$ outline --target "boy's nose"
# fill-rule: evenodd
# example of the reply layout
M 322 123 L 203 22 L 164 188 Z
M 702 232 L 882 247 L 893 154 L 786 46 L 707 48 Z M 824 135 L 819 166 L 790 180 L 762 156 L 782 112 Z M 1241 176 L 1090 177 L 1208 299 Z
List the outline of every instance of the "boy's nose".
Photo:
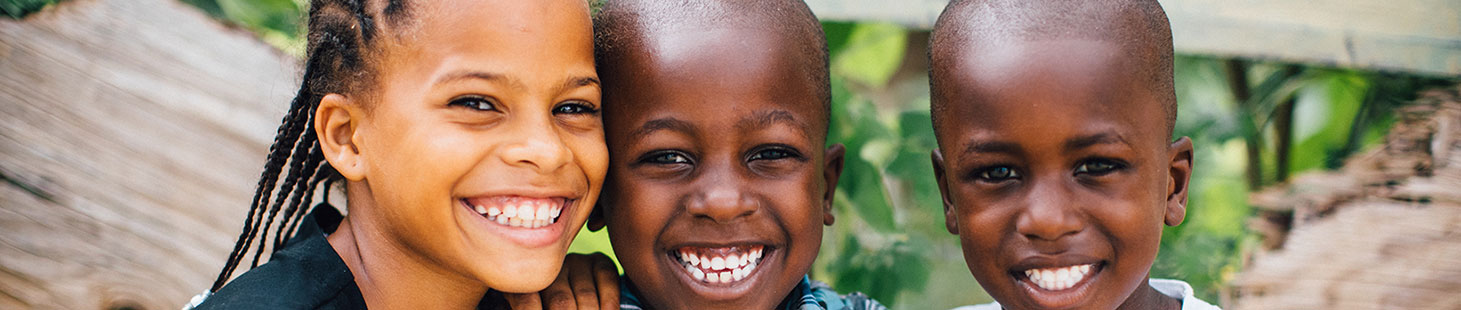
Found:
M 1053 241 L 1065 236 L 1077 233 L 1084 229 L 1084 222 L 1077 211 L 1079 207 L 1069 198 L 1069 191 L 1061 189 L 1057 186 L 1038 186 L 1028 193 L 1024 210 L 1016 220 L 1016 231 L 1027 238 L 1033 240 Z
M 759 207 L 757 201 L 740 190 L 735 184 L 728 182 L 717 182 L 698 195 L 691 198 L 687 205 L 687 211 L 694 216 L 707 218 L 720 223 L 730 222 L 738 218 L 753 214 Z
M 551 124 L 551 119 L 543 120 L 525 120 L 513 129 L 503 133 L 509 137 L 501 149 L 500 155 L 503 161 L 512 166 L 527 167 L 539 172 L 553 171 L 567 164 L 571 157 L 571 152 Z

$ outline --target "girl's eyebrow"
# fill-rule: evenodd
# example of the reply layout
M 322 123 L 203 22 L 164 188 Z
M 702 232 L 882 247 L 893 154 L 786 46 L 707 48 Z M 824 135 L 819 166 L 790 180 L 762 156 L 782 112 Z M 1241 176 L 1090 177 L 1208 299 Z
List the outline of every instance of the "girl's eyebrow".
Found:
M 562 87 L 564 89 L 571 89 L 579 87 L 591 86 L 595 86 L 597 87 L 601 85 L 600 79 L 592 76 L 579 76 L 577 77 L 572 77 L 567 80 Z
M 523 86 L 521 82 L 497 73 L 482 71 L 456 71 L 442 76 L 435 81 L 434 84 L 441 84 L 457 82 L 468 80 L 484 80 L 490 82 L 505 82 L 510 85 L 520 88 Z
M 465 80 L 483 80 L 489 82 L 500 82 L 505 83 L 514 88 L 521 89 L 527 87 L 519 80 L 497 73 L 482 71 L 457 71 L 442 76 L 433 84 L 441 84 L 457 82 Z M 591 76 L 574 76 L 566 79 L 564 83 L 559 87 L 558 91 L 568 90 L 581 87 L 590 86 L 598 87 L 601 83 L 597 77 Z

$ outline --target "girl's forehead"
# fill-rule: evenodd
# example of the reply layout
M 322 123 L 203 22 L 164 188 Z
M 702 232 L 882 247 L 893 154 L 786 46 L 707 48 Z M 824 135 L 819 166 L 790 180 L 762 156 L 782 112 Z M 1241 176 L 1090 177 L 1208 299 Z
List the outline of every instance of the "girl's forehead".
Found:
M 417 41 L 433 43 L 451 42 L 466 43 L 492 43 L 502 45 L 510 45 L 525 49 L 548 48 L 555 44 L 578 43 L 592 47 L 592 24 L 584 1 L 561 0 L 539 1 L 486 1 L 448 0 L 443 1 L 420 2 L 421 6 L 411 13 L 411 29 L 406 29 L 400 39 L 408 45 Z M 512 40 L 518 37 L 532 38 L 532 40 Z M 551 54 L 551 50 L 540 50 L 545 54 Z

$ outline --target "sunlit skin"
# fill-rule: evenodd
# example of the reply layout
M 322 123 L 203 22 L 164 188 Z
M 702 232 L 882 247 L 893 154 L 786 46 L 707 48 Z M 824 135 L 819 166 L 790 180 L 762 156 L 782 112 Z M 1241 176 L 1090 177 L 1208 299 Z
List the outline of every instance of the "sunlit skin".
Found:
M 1152 80 L 1136 73 L 1137 60 L 1117 45 L 1097 40 L 1057 39 L 986 42 L 977 47 L 936 49 L 954 64 L 932 78 L 939 80 L 932 94 L 948 108 L 938 120 L 940 150 L 933 153 L 933 161 L 946 208 L 947 230 L 960 236 L 966 262 L 980 285 L 1006 309 L 1179 309 L 1181 303 L 1152 289 L 1147 283 L 1149 270 L 1157 254 L 1163 225 L 1174 226 L 1183 221 L 1192 161 L 1192 144 L 1186 137 L 1171 141 L 1160 96 L 1145 84 Z M 1092 273 L 1068 289 L 1052 291 L 1035 286 L 1023 272 L 1027 269 L 1060 267 L 1095 263 Z
M 609 84 L 605 100 L 615 106 L 605 110 L 606 134 L 613 160 L 606 186 L 603 209 L 612 244 L 636 295 L 654 309 L 771 309 L 782 302 L 809 269 L 821 244 L 822 226 L 834 222 L 830 210 L 836 181 L 841 171 L 843 149 L 839 144 L 825 148 L 825 101 L 802 69 L 817 58 L 798 53 L 787 44 L 795 44 L 769 29 L 690 26 L 663 33 L 645 33 L 643 50 L 626 51 L 622 61 L 605 65 L 601 73 Z M 766 251 L 759 266 L 741 282 L 711 284 L 695 280 L 673 254 L 683 247 L 727 247 L 740 245 L 763 245 Z
M 412 2 L 408 28 L 382 30 L 375 83 L 361 94 L 330 94 L 320 103 L 314 124 L 327 160 L 347 179 L 348 215 L 328 240 L 349 268 L 370 308 L 399 309 L 469 309 L 476 305 L 489 288 L 507 292 L 535 292 L 547 286 L 557 274 L 571 240 L 589 214 L 602 185 L 608 159 L 599 116 L 600 90 L 592 56 L 591 26 L 587 6 L 583 1 L 450 1 Z M 474 211 L 469 201 L 500 198 L 566 202 L 556 222 L 540 228 L 511 227 L 493 222 Z

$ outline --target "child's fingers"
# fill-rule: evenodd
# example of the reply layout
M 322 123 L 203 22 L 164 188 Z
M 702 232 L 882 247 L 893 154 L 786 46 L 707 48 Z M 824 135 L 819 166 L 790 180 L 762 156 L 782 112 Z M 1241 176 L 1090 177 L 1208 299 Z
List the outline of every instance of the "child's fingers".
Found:
M 573 265 L 571 255 L 565 259 L 564 265 L 554 282 L 540 292 L 543 304 L 550 310 L 572 310 L 579 308 L 574 298 L 570 274 L 575 273 L 569 268 Z
M 594 281 L 593 273 L 594 263 L 592 256 L 579 254 L 571 254 L 568 258 L 564 268 L 566 268 L 569 281 L 572 285 L 573 294 L 579 309 L 586 310 L 599 309 L 598 292 L 599 288 Z
M 511 293 L 504 293 L 503 295 L 512 310 L 542 310 L 542 304 L 538 293 L 515 294 Z
M 619 309 L 619 294 L 621 289 L 619 286 L 618 271 L 613 261 L 608 256 L 601 253 L 594 253 L 591 258 L 594 263 L 592 272 L 598 288 L 598 298 L 600 309 Z

